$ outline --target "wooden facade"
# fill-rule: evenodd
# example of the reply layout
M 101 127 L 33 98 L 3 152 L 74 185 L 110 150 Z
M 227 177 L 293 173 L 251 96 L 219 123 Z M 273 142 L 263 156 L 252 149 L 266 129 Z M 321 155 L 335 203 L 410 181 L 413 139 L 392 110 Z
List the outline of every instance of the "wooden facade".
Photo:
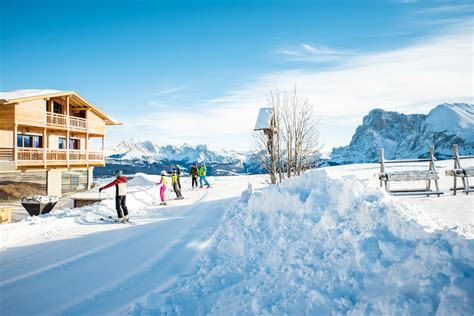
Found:
M 91 166 L 105 166 L 104 148 L 105 125 L 119 125 L 93 105 L 74 92 L 61 92 L 57 91 L 46 93 L 39 91 L 35 93 L 20 94 L 10 93 L 0 93 L 0 171 L 23 171 L 54 168 L 87 168 Z
M 64 92 L 52 90 L 20 90 L 11 92 L 0 92 L 0 202 L 5 201 L 18 200 L 25 195 L 43 194 L 60 196 L 65 193 L 90 189 L 93 177 L 92 173 L 95 166 L 105 166 L 104 143 L 106 125 L 119 125 L 99 109 L 74 92 Z

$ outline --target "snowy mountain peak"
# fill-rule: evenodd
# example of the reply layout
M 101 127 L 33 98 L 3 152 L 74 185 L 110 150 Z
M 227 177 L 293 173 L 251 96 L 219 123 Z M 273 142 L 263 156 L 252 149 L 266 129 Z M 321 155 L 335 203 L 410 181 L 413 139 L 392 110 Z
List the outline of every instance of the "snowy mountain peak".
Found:
M 178 146 L 174 145 L 159 146 L 148 140 L 142 141 L 134 139 L 121 141 L 115 148 L 107 150 L 107 166 L 101 169 L 97 168 L 96 173 L 110 174 L 112 170 L 122 170 L 128 173 L 143 172 L 154 173 L 158 173 L 164 170 L 175 164 L 179 164 L 183 169 L 189 169 L 193 163 L 206 163 L 209 174 L 218 174 L 220 175 L 251 172 L 252 173 L 257 173 L 261 171 L 260 165 L 248 157 L 247 153 L 223 149 L 205 144 L 195 145 L 183 144 Z
M 440 132 L 444 132 L 448 131 L 457 133 L 458 132 L 465 134 L 467 133 L 474 137 L 474 107 L 471 105 L 463 103 L 456 103 L 452 104 L 442 104 L 430 111 L 424 124 L 428 124 L 433 131 Z
M 408 115 L 397 112 L 387 111 L 380 109 L 375 109 L 363 118 L 363 123 L 356 130 L 349 145 L 333 149 L 331 156 L 331 162 L 340 164 L 349 163 L 372 162 L 378 161 L 380 148 L 385 148 L 386 159 L 426 157 L 429 146 L 434 145 L 436 156 L 441 157 L 452 157 L 452 144 L 459 144 L 461 154 L 474 154 L 474 105 L 462 103 L 447 104 L 445 103 L 437 106 L 426 115 L 422 114 L 412 114 Z

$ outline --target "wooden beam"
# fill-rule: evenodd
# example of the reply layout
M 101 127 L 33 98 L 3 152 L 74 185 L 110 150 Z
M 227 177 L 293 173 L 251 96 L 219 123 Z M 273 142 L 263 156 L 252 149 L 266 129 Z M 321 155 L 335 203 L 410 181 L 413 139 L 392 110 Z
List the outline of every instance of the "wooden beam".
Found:
M 47 149 L 48 145 L 47 141 L 46 126 L 43 130 L 43 144 L 42 142 L 43 148 L 43 158 L 44 168 L 46 168 L 47 162 Z

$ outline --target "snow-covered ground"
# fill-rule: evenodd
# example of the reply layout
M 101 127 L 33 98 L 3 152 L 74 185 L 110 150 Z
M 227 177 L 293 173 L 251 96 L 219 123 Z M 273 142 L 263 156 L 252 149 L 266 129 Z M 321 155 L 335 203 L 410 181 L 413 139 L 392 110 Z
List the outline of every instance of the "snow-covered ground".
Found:
M 263 176 L 243 176 L 210 178 L 213 188 L 196 191 L 184 190 L 184 201 L 171 201 L 166 208 L 153 204 L 153 195 L 157 200 L 153 176 L 141 175 L 130 181 L 127 202 L 134 225 L 112 223 L 98 220 L 101 216 L 114 215 L 114 200 L 107 200 L 99 206 L 56 210 L 52 214 L 1 226 L 0 279 L 0 314 L 5 315 L 46 314 L 127 314 L 138 315 L 161 314 L 338 314 L 424 314 L 457 315 L 474 313 L 474 195 L 452 195 L 448 190 L 452 180 L 444 176 L 443 169 L 451 167 L 452 162 L 438 162 L 442 177 L 440 185 L 446 194 L 440 197 L 391 197 L 378 188 L 378 182 L 374 175 L 378 170 L 376 163 L 330 167 L 309 172 L 302 177 L 286 181 L 278 187 L 267 187 Z M 250 183 L 253 189 L 252 195 L 247 189 Z M 189 188 L 186 178 L 182 187 Z

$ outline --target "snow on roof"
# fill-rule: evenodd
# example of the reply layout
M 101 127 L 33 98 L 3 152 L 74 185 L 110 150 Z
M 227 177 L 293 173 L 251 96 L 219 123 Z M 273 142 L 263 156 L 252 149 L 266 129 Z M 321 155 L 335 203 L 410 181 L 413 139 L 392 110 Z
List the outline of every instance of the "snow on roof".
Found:
M 32 97 L 45 95 L 59 93 L 63 92 L 63 91 L 48 89 L 25 89 L 21 90 L 18 90 L 6 92 L 0 92 L 0 100 L 3 100 L 8 101 L 16 99 Z
M 271 120 L 273 115 L 273 111 L 272 108 L 262 108 L 260 109 L 254 131 L 256 131 L 270 128 Z

